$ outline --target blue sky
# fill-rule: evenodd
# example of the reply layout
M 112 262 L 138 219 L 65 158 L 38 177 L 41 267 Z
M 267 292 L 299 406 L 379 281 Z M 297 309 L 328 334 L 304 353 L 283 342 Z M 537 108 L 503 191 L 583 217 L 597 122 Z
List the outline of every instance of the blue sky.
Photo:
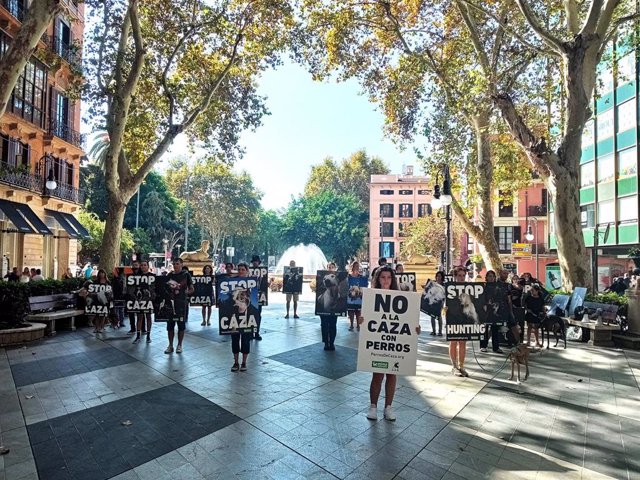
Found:
M 274 70 L 266 72 L 259 81 L 260 93 L 267 96 L 267 105 L 272 115 L 264 117 L 262 126 L 256 131 L 243 133 L 241 142 L 246 151 L 244 158 L 238 162 L 235 168 L 246 170 L 252 175 L 255 184 L 264 194 L 262 202 L 264 208 L 278 209 L 286 207 L 292 197 L 301 193 L 312 165 L 320 163 L 327 155 L 339 160 L 364 147 L 369 154 L 381 157 L 391 168 L 392 173 L 400 173 L 403 163 L 416 164 L 412 148 L 401 153 L 390 140 L 384 138 L 383 130 L 384 118 L 361 92 L 356 81 L 323 83 L 313 81 L 311 77 L 301 66 L 288 62 Z

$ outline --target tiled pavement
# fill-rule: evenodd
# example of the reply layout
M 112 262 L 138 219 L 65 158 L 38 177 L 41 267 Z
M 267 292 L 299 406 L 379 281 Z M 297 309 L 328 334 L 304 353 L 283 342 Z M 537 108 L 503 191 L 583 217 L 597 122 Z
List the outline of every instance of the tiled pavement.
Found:
M 313 316 L 312 296 L 303 294 L 299 321 L 283 319 L 282 297 L 274 293 L 263 313 L 263 342 L 253 342 L 247 373 L 230 373 L 231 349 L 212 327 L 201 327 L 198 309 L 192 309 L 183 355 L 164 355 L 165 335 L 162 324 L 154 325 L 152 343 L 133 345 L 123 330 L 95 337 L 86 331 L 62 334 L 26 348 L 0 349 L 0 444 L 11 450 L 0 458 L 0 480 L 37 479 L 225 479 L 462 479 L 640 478 L 640 397 L 636 377 L 640 372 L 640 353 L 589 347 L 570 342 L 567 350 L 555 349 L 532 355 L 530 379 L 521 385 L 509 381 L 503 356 L 482 353 L 469 347 L 467 365 L 471 378 L 451 377 L 445 341 L 422 333 L 417 377 L 399 378 L 395 402 L 397 422 L 366 420 L 370 374 L 355 372 L 357 333 L 347 331 L 348 321 L 339 320 L 336 352 L 322 350 L 319 320 Z

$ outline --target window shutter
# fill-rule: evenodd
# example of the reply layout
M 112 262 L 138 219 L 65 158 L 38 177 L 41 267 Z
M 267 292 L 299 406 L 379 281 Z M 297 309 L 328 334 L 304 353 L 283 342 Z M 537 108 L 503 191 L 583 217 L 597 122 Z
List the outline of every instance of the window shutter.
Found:
M 52 86 L 49 89 L 50 94 L 49 97 L 49 121 L 48 123 L 50 132 L 55 133 L 56 129 L 57 98 L 58 96 L 57 92 Z
M 517 227 L 513 227 L 513 241 L 514 243 L 518 243 L 522 241 L 521 234 L 521 227 L 519 226 L 515 226 Z
M 500 241 L 499 236 L 499 227 L 494 227 L 494 237 L 497 243 L 499 244 Z

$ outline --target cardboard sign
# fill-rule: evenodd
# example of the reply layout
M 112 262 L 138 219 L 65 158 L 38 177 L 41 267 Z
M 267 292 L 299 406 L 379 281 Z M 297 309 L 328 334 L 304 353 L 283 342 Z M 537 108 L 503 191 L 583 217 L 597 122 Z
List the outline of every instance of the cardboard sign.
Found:
M 303 275 L 303 267 L 291 267 L 285 266 L 283 276 L 283 293 L 302 293 Z
M 193 275 L 192 278 L 194 288 L 194 292 L 189 298 L 189 304 L 192 306 L 210 306 L 215 304 L 215 295 L 214 293 L 215 277 L 211 275 Z
M 420 304 L 420 294 L 412 292 L 404 292 L 393 290 L 372 289 L 366 288 L 363 292 L 362 314 L 364 321 L 360 330 L 359 339 L 357 369 L 361 371 L 402 375 L 416 375 L 418 333 L 415 329 L 419 326 Z
M 398 283 L 399 290 L 404 291 L 410 291 L 415 292 L 417 291 L 416 286 L 416 274 L 414 273 L 407 272 L 405 273 L 396 274 L 396 278 Z
M 187 316 L 188 302 L 187 293 L 190 284 L 192 284 L 190 275 L 185 272 L 180 274 L 172 274 L 156 277 L 156 286 L 154 306 L 155 308 L 155 321 L 159 322 L 172 321 L 185 321 Z
M 485 283 L 456 282 L 454 283 L 449 283 L 445 285 L 446 300 L 446 340 L 479 340 L 485 331 L 485 301 L 484 297 Z
M 257 266 L 259 267 L 248 267 L 249 276 L 258 278 L 258 301 L 260 306 L 267 306 L 268 304 L 269 278 L 268 280 L 268 267 Z
M 155 296 L 155 288 L 156 276 L 150 273 L 146 274 L 138 274 L 126 275 L 125 280 L 126 297 L 125 306 L 126 313 L 150 313 L 154 311 L 153 300 Z
M 430 279 L 425 286 L 421 296 L 420 310 L 429 315 L 436 318 L 441 316 L 445 300 L 445 290 L 444 286 Z
M 368 278 L 362 275 L 355 277 L 350 275 L 347 277 L 349 289 L 347 301 L 347 306 L 348 310 L 360 310 L 362 305 L 362 295 L 364 288 L 368 288 Z
M 345 315 L 347 310 L 347 299 L 349 292 L 349 287 L 347 279 L 348 274 L 345 270 L 339 272 L 335 271 L 319 270 L 316 275 L 316 302 L 315 315 Z
M 109 311 L 113 304 L 113 291 L 111 285 L 90 283 L 85 287 L 87 293 L 85 299 L 85 314 L 89 315 L 102 316 L 106 317 L 109 313 Z
M 248 332 L 255 333 L 260 315 L 258 307 L 258 279 L 254 277 L 225 277 L 219 279 L 218 292 L 219 318 L 219 334 L 227 334 Z

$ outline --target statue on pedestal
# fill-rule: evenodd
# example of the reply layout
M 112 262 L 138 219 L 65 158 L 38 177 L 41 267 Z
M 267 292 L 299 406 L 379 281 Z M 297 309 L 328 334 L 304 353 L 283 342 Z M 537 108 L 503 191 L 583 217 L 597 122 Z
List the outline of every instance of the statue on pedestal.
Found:
M 186 263 L 191 262 L 202 263 L 206 262 L 211 263 L 211 259 L 208 254 L 209 244 L 209 240 L 203 240 L 201 244 L 201 249 L 194 251 L 186 251 L 180 254 L 180 258 Z

